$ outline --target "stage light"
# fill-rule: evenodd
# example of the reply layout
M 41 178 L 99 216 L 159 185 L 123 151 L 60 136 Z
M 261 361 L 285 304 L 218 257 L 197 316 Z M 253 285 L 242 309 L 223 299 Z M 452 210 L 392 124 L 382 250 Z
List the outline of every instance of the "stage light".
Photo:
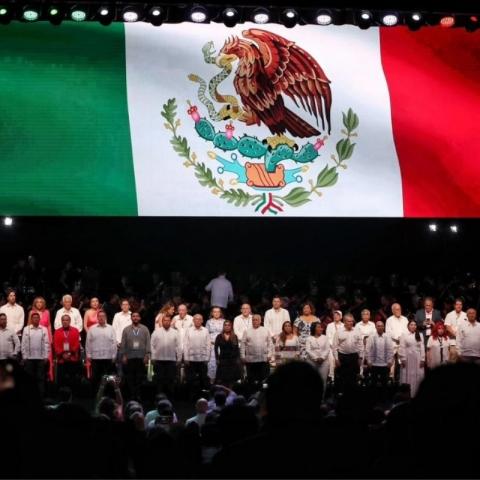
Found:
M 162 24 L 163 20 L 163 12 L 162 8 L 158 6 L 151 7 L 148 13 L 148 19 L 152 25 L 158 26 Z
M 428 227 L 430 232 L 437 232 L 438 228 L 437 224 L 433 223 L 430 223 Z
M 467 17 L 465 26 L 466 30 L 472 32 L 479 28 L 479 18 L 476 16 L 472 16 L 474 15 Z
M 112 23 L 112 22 L 115 18 L 116 13 L 116 9 L 112 6 L 105 5 L 101 5 L 98 9 L 96 13 L 95 18 L 97 20 L 103 25 L 108 25 Z
M 200 6 L 196 6 L 191 9 L 190 14 L 190 20 L 196 23 L 203 23 L 207 21 L 208 19 L 208 13 L 205 7 Z
M 65 11 L 63 7 L 59 5 L 55 4 L 56 5 L 51 5 L 49 9 L 48 10 L 48 19 L 52 25 L 60 25 L 62 21 L 64 18 Z
M 86 20 L 87 18 L 87 12 L 84 7 L 75 6 L 71 9 L 70 16 L 70 17 L 73 21 L 78 22 L 82 22 Z
M 101 7 L 99 11 L 99 15 L 103 17 L 108 16 L 109 14 L 109 9 L 105 7 Z
M 445 16 L 441 18 L 439 23 L 441 27 L 448 28 L 453 27 L 455 24 L 455 18 L 452 16 Z
M 255 23 L 260 24 L 265 24 L 269 22 L 270 20 L 270 13 L 267 9 L 263 8 L 258 8 L 253 12 L 253 16 L 252 18 Z
M 360 12 L 357 23 L 360 29 L 367 29 L 371 26 L 373 17 L 371 12 L 364 10 Z
M 0 5 L 0 23 L 4 24 L 8 24 L 11 20 L 11 12 L 9 7 L 7 6 L 2 5 L 1 7 Z
M 281 16 L 282 22 L 287 28 L 291 28 L 295 26 L 297 24 L 298 20 L 298 16 L 297 12 L 293 9 L 288 9 L 284 10 Z
M 4 16 L 8 14 L 8 10 L 7 8 L 2 6 L 1 8 L 0 6 L 0 16 Z
M 458 226 L 456 225 L 450 225 L 450 231 L 453 233 L 458 233 Z
M 422 18 L 421 14 L 417 13 L 413 13 L 411 16 L 412 21 L 416 22 L 420 22 L 422 19 Z
M 8 227 L 11 227 L 13 224 L 13 218 L 11 217 L 5 217 L 4 220 L 4 225 Z
M 333 22 L 332 16 L 330 12 L 325 10 L 322 10 L 317 13 L 316 19 L 316 23 L 323 26 L 329 25 Z
M 138 11 L 135 9 L 131 7 L 126 7 L 123 11 L 122 17 L 124 21 L 124 22 L 131 23 L 136 22 L 140 19 L 140 15 Z
M 236 25 L 240 17 L 239 13 L 235 8 L 229 7 L 222 12 L 222 18 L 225 25 L 230 28 Z
M 394 14 L 387 14 L 382 17 L 382 23 L 386 26 L 393 26 L 397 24 L 398 22 L 398 16 Z
M 423 15 L 418 12 L 413 12 L 413 13 L 407 16 L 406 19 L 407 26 L 408 26 L 410 30 L 416 30 L 420 29 L 423 23 Z
M 22 17 L 25 21 L 32 22 L 37 21 L 40 15 L 40 13 L 39 9 L 30 6 L 26 6 L 23 11 Z

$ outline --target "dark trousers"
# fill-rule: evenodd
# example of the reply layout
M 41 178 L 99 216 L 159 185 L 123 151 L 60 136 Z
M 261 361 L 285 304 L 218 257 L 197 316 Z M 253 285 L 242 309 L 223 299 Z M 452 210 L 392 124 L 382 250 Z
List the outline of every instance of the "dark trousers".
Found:
M 80 362 L 67 361 L 63 363 L 57 363 L 56 381 L 59 388 L 64 387 L 74 388 L 76 384 L 80 368 Z
M 25 372 L 35 379 L 40 395 L 43 398 L 45 392 L 46 370 L 47 362 L 44 360 L 25 360 Z
M 154 379 L 157 386 L 158 393 L 165 393 L 168 398 L 172 398 L 176 384 L 177 370 L 176 361 L 157 361 L 159 360 L 153 362 L 154 374 Z
M 209 389 L 210 385 L 208 375 L 208 371 L 207 362 L 194 362 L 190 361 L 186 367 L 186 382 L 188 387 L 189 393 L 191 398 L 198 396 L 202 390 Z
M 134 399 L 138 400 L 140 395 L 140 388 L 146 380 L 147 376 L 146 368 L 143 358 L 135 358 L 131 359 L 128 359 L 126 366 L 125 364 L 124 372 L 130 399 Z
M 270 371 L 268 362 L 252 362 L 246 364 L 247 376 L 247 381 L 251 386 L 255 386 L 256 388 L 260 387 L 263 382 L 269 375 Z
M 390 373 L 390 368 L 386 366 L 372 366 L 369 370 L 369 385 L 371 389 L 375 392 L 377 398 L 378 398 L 382 401 L 386 401 L 388 394 L 388 384 Z
M 104 375 L 110 375 L 115 373 L 115 366 L 113 362 L 109 359 L 92 359 L 91 363 L 92 373 L 92 380 L 91 378 L 93 392 L 96 396 L 101 380 Z
M 340 363 L 340 367 L 337 368 L 335 372 L 335 381 L 338 392 L 344 392 L 355 387 L 360 369 L 359 362 L 359 356 L 357 353 L 351 354 L 343 354 L 339 352 L 338 354 Z

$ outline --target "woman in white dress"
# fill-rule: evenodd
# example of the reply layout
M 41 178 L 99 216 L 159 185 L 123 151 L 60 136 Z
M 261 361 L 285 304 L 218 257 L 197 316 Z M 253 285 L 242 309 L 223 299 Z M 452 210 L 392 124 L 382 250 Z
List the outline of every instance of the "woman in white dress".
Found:
M 275 338 L 275 355 L 276 367 L 290 360 L 298 359 L 300 355 L 300 346 L 299 337 L 294 332 L 293 327 L 290 321 L 285 321 L 282 326 L 282 332 Z
M 222 309 L 219 307 L 213 307 L 211 310 L 211 318 L 207 321 L 206 326 L 209 333 L 210 338 L 213 352 L 215 343 L 217 336 L 223 332 L 224 321 Z M 208 376 L 213 384 L 216 377 L 217 362 L 214 354 L 212 354 L 209 361 L 208 366 Z
M 425 355 L 425 348 L 423 335 L 417 331 L 417 326 L 415 320 L 410 320 L 408 324 L 408 333 L 401 334 L 399 346 L 399 356 L 401 364 L 400 382 L 405 383 L 410 385 L 411 397 L 415 397 L 419 385 L 424 377 Z
M 325 393 L 330 365 L 328 360 L 330 352 L 330 345 L 329 340 L 325 333 L 325 325 L 320 322 L 314 322 L 311 326 L 311 335 L 307 338 L 306 345 L 306 352 L 308 361 L 316 368 L 317 368 L 324 383 L 324 396 Z
M 443 322 L 437 322 L 432 330 L 432 334 L 429 338 L 427 344 L 427 366 L 431 369 L 435 368 L 443 364 L 448 363 L 449 357 L 450 341 L 445 327 Z

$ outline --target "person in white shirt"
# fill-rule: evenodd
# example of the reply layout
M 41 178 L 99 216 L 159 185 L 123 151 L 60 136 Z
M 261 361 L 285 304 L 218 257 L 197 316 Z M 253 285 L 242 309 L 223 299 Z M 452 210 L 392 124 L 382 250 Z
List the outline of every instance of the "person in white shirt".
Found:
M 363 360 L 362 365 L 360 370 L 360 374 L 363 375 L 363 369 L 367 361 L 366 356 L 366 348 L 367 340 L 370 336 L 376 333 L 375 323 L 370 320 L 371 316 L 371 312 L 367 309 L 363 309 L 361 312 L 361 321 L 355 325 L 355 330 L 362 336 L 363 344 L 363 355 L 362 353 Z
M 408 332 L 401 335 L 399 349 L 399 356 L 401 364 L 400 383 L 410 384 L 410 393 L 412 398 L 415 396 L 419 386 L 424 377 L 425 355 L 425 347 L 423 335 L 417 331 L 417 322 L 413 319 L 408 322 Z
M 345 390 L 353 388 L 356 384 L 357 378 L 362 360 L 363 346 L 363 341 L 361 336 L 354 328 L 354 316 L 347 313 L 344 317 L 344 329 L 338 329 L 335 335 L 333 343 L 333 352 L 335 359 L 336 366 L 335 379 L 336 386 L 339 392 L 345 392 Z
M 118 348 L 120 346 L 122 338 L 123 329 L 128 326 L 132 324 L 131 317 L 130 305 L 128 300 L 125 299 L 121 301 L 121 311 L 116 313 L 113 318 L 112 327 L 115 333 Z
M 178 314 L 173 317 L 172 327 L 178 331 L 181 345 L 183 350 L 183 343 L 186 331 L 193 325 L 193 317 L 188 314 L 188 310 L 186 304 L 180 304 L 177 310 Z
M 177 370 L 177 365 L 181 361 L 182 355 L 182 347 L 179 332 L 171 326 L 172 320 L 170 316 L 164 315 L 162 318 L 162 326 L 154 331 L 151 337 L 151 356 L 153 363 L 154 373 L 154 377 L 157 387 L 157 391 L 165 393 L 167 397 L 172 398 L 176 382 Z
M 385 330 L 387 335 L 390 337 L 394 344 L 394 362 L 391 368 L 390 376 L 396 380 L 398 379 L 399 373 L 399 364 L 398 351 L 400 342 L 400 338 L 402 334 L 408 333 L 408 319 L 402 315 L 402 309 L 399 303 L 394 303 L 391 308 L 392 312 L 391 316 L 387 318 Z
M 234 318 L 234 332 L 238 339 L 240 344 L 244 334 L 248 329 L 252 327 L 252 319 L 251 306 L 246 303 L 241 305 L 241 314 Z
M 369 377 L 370 383 L 373 388 L 379 387 L 381 397 L 385 400 L 389 373 L 394 361 L 394 346 L 392 340 L 385 332 L 385 324 L 380 320 L 375 323 L 376 332 L 369 336 L 366 343 L 366 361 L 369 371 Z
M 208 376 L 208 363 L 210 358 L 212 347 L 208 330 L 203 325 L 203 316 L 199 314 L 193 315 L 193 326 L 187 330 L 184 340 L 183 350 L 184 360 L 186 368 L 186 381 L 191 395 L 208 388 L 210 384 Z
M 62 304 L 63 308 L 59 309 L 56 313 L 54 324 L 54 329 L 56 330 L 62 327 L 62 323 L 61 320 L 63 315 L 68 315 L 71 319 L 71 326 L 75 327 L 80 333 L 83 328 L 83 320 L 80 313 L 78 309 L 72 306 L 73 301 L 72 296 L 67 294 L 62 297 Z
M 290 320 L 290 315 L 288 311 L 282 307 L 282 300 L 279 296 L 275 296 L 272 300 L 272 308 L 265 312 L 264 321 L 264 326 L 269 333 L 273 341 L 282 331 L 282 327 L 285 322 Z
M 0 308 L 0 313 L 6 314 L 7 318 L 7 328 L 14 331 L 20 337 L 25 323 L 25 313 L 23 307 L 16 303 L 16 291 L 10 290 L 7 295 L 7 303 Z
M 7 317 L 5 313 L 0 313 L 0 362 L 10 359 L 15 359 L 20 351 L 20 342 L 17 335 L 15 331 L 7 327 Z
M 246 364 L 247 374 L 247 380 L 251 385 L 258 386 L 270 374 L 269 362 L 273 362 L 274 358 L 274 354 L 273 343 L 271 335 L 267 328 L 261 325 L 261 315 L 255 314 L 252 318 L 252 327 L 245 332 L 241 344 L 241 359 Z
M 220 307 L 226 309 L 229 303 L 233 301 L 234 298 L 233 293 L 233 288 L 231 283 L 226 277 L 226 272 L 220 272 L 218 276 L 210 281 L 205 288 L 206 292 L 211 292 L 210 307 Z
M 467 321 L 463 322 L 458 329 L 457 333 L 456 342 L 457 351 L 459 356 L 462 361 L 477 363 L 480 363 L 480 325 L 477 319 L 477 310 L 471 308 L 466 311 L 467 317 Z
M 307 359 L 319 372 L 324 384 L 324 392 L 323 397 L 325 397 L 329 368 L 330 367 L 328 359 L 331 350 L 329 341 L 325 333 L 325 326 L 320 322 L 314 322 L 311 326 L 311 336 L 306 341 L 306 351 Z
M 40 325 L 40 315 L 35 311 L 31 316 L 31 324 L 25 327 L 23 331 L 21 350 L 22 354 L 22 360 L 25 367 L 25 371 L 35 379 L 38 387 L 39 392 L 42 398 L 45 390 L 46 370 L 49 355 L 50 347 L 48 332 L 46 328 Z
M 343 313 L 339 310 L 335 310 L 333 313 L 333 322 L 328 323 L 326 329 L 326 335 L 329 341 L 330 347 L 331 347 L 329 355 L 329 377 L 334 381 L 335 371 L 335 359 L 333 353 L 333 345 L 334 339 L 336 332 L 344 329 L 343 319 Z
M 96 394 L 99 385 L 103 376 L 112 374 L 114 370 L 114 366 L 117 355 L 117 339 L 113 327 L 107 323 L 107 314 L 103 311 L 98 311 L 98 324 L 91 326 L 87 333 L 86 340 L 86 351 L 87 361 L 92 365 L 92 384 L 93 390 Z
M 458 329 L 462 323 L 466 321 L 467 319 L 466 313 L 463 310 L 463 301 L 457 297 L 454 304 L 454 309 L 446 315 L 445 320 L 445 324 L 447 332 L 450 337 L 450 349 L 449 353 L 450 357 L 449 360 L 452 362 L 456 362 L 458 356 L 456 346 L 456 337 Z

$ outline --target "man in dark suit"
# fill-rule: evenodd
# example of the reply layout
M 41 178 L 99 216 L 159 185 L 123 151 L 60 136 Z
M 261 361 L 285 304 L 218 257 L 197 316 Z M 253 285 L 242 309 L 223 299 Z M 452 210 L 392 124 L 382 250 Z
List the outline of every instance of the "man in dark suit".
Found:
M 417 330 L 424 334 L 425 345 L 431 334 L 431 330 L 435 323 L 443 320 L 440 311 L 434 308 L 434 303 L 432 297 L 426 297 L 424 300 L 424 308 L 417 311 L 415 315 L 415 321 L 417 325 Z

